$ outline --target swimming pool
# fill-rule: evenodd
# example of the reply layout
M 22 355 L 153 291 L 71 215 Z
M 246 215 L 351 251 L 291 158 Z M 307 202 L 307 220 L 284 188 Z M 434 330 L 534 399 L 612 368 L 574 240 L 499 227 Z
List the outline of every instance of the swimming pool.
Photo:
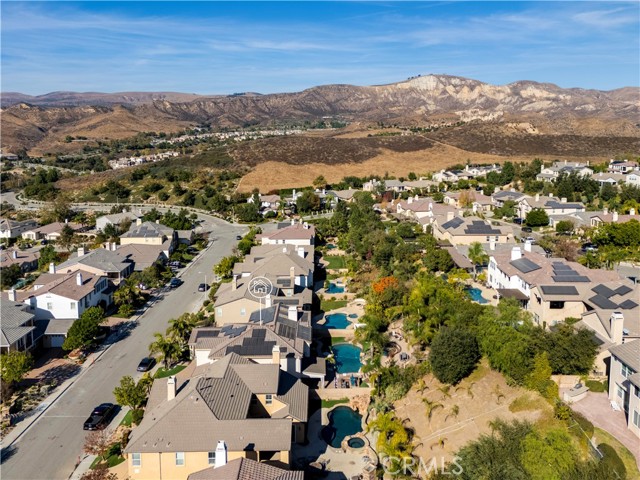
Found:
M 336 245 L 329 243 L 325 247 L 329 250 L 337 248 Z
M 346 329 L 352 323 L 347 319 L 347 315 L 344 313 L 336 313 L 332 314 L 325 315 L 325 322 L 322 326 L 328 329 Z
M 331 446 L 335 448 L 340 448 L 343 440 L 348 436 L 353 435 L 362 431 L 362 416 L 357 412 L 349 407 L 343 406 L 338 406 L 328 413 L 329 424 L 323 428 L 321 434 L 324 441 Z
M 473 301 L 475 301 L 481 304 L 485 304 L 490 302 L 486 299 L 482 296 L 482 292 L 480 289 L 476 288 L 467 288 L 466 290 L 469 295 Z
M 334 353 L 336 369 L 338 373 L 354 373 L 359 371 L 362 365 L 360 357 L 362 351 L 359 347 L 349 344 L 338 344 L 331 347 L 331 349 Z
M 327 293 L 344 293 L 345 289 L 343 286 L 338 286 L 332 282 L 331 281 L 328 288 L 324 291 Z

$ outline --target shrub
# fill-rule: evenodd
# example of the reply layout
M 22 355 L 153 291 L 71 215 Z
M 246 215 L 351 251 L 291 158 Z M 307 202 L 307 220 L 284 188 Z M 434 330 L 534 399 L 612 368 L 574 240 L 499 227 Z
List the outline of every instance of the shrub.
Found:
M 132 422 L 136 425 L 140 425 L 142 419 L 144 415 L 144 410 L 142 409 L 135 409 L 133 410 L 132 411 L 132 416 L 131 414 Z
M 437 333 L 432 342 L 430 356 L 430 361 L 434 374 L 439 381 L 450 384 L 455 384 L 471 373 L 480 357 L 479 348 L 476 339 L 469 331 L 458 328 L 450 328 L 444 327 Z
M 577 412 L 573 411 L 572 414 L 572 418 L 581 428 L 584 431 L 588 438 L 592 438 L 594 433 L 594 425 L 581 414 Z
M 121 304 L 118 310 L 118 314 L 125 317 L 129 317 L 133 314 L 134 310 L 132 306 L 129 304 Z
M 593 380 L 588 380 L 584 383 L 590 390 L 590 391 L 598 393 L 607 391 L 609 389 L 605 389 L 605 387 L 604 383 Z
M 604 456 L 601 461 L 618 474 L 618 478 L 622 479 L 626 479 L 626 469 L 623 462 L 618 455 L 611 445 L 605 444 L 598 445 L 598 449 Z

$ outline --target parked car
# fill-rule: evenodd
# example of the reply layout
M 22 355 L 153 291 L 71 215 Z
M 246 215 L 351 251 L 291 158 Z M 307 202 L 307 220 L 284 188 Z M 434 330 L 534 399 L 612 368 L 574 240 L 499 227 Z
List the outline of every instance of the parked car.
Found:
M 183 281 L 178 278 L 174 277 L 169 282 L 168 286 L 171 288 L 176 288 L 182 285 Z
M 169 263 L 170 268 L 182 268 L 182 263 L 178 261 L 173 261 Z
M 83 429 L 86 430 L 96 430 L 101 429 L 106 427 L 113 416 L 115 412 L 115 408 L 114 404 L 110 403 L 103 403 L 95 408 L 92 412 L 88 419 L 84 422 Z
M 527 226 L 521 228 L 522 232 L 528 233 L 532 233 L 532 228 L 530 227 L 525 227 Z
M 201 283 L 200 285 L 199 283 L 198 290 L 200 292 L 204 292 L 210 287 L 205 283 Z
M 156 362 L 155 358 L 151 357 L 144 357 L 140 362 L 137 367 L 137 371 L 142 372 L 146 372 L 150 370 L 154 366 Z
M 242 240 L 243 237 L 240 235 L 236 235 L 236 240 L 238 240 L 238 241 Z
M 520 225 L 523 223 L 523 219 L 519 217 L 515 217 L 513 220 L 514 223 Z

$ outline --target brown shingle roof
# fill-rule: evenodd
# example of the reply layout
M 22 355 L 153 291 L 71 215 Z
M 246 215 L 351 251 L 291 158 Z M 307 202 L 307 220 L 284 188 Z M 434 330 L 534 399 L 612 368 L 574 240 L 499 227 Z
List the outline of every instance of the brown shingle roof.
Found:
M 190 474 L 187 480 L 304 480 L 304 471 L 289 471 L 270 465 L 246 458 L 239 458 L 229 462 L 225 465 L 217 468 L 212 467 Z

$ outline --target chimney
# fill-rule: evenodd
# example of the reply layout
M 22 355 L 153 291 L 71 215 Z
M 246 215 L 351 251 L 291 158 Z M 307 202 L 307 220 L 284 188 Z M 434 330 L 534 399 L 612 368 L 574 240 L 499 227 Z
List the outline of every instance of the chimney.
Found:
M 636 212 L 635 208 L 630 208 L 629 215 L 633 216 L 637 213 Z
M 305 258 L 305 251 L 303 247 L 298 247 L 297 252 L 298 252 L 298 256 L 302 258 Z
M 13 250 L 12 253 L 12 257 L 13 259 L 17 259 L 18 257 L 17 250 Z
M 56 266 L 54 262 L 50 262 L 49 265 L 49 273 L 51 274 L 55 274 L 56 272 Z
M 461 209 L 457 211 L 457 215 L 460 217 L 463 217 L 464 215 L 464 211 Z
M 291 267 L 290 268 L 290 275 L 291 288 L 293 289 L 295 286 L 295 267 L 293 266 Z
M 13 288 L 11 288 L 8 293 L 8 299 L 13 302 L 16 302 L 16 290 Z
M 606 215 L 610 212 L 609 211 L 608 207 L 605 206 L 603 210 L 603 214 Z
M 156 224 L 160 224 L 159 219 L 156 219 L 156 223 L 155 221 Z
M 515 192 L 516 191 L 514 187 L 513 186 L 510 190 L 511 192 Z
M 83 247 L 79 247 L 77 253 L 79 258 L 85 255 L 85 248 Z
M 493 240 L 492 239 L 489 243 L 489 247 L 491 251 L 495 251 L 496 247 L 496 242 Z
M 292 305 L 288 307 L 288 319 L 293 321 L 297 321 L 298 319 L 298 314 L 297 307 Z
M 79 271 L 76 275 L 76 282 L 78 286 L 82 286 L 83 284 L 83 278 L 81 273 Z
M 238 284 L 238 277 L 237 275 L 233 275 L 232 284 L 232 289 L 234 292 L 237 288 Z
M 522 256 L 522 252 L 520 248 L 521 247 L 513 247 L 511 253 L 511 261 L 517 260 L 521 258 Z
M 536 193 L 535 197 L 535 201 L 538 202 L 540 200 L 540 196 L 539 193 Z
M 274 345 L 272 349 L 272 364 L 280 366 L 281 354 L 280 348 L 278 345 Z
M 177 390 L 176 381 L 176 377 L 177 376 L 173 375 L 168 377 L 167 384 L 167 400 L 170 401 L 175 399 Z
M 624 317 L 622 313 L 615 310 L 611 315 L 610 320 L 610 335 L 612 342 L 618 345 L 622 344 L 623 337 L 623 333 Z
M 326 195 L 326 189 L 323 188 L 322 190 L 322 194 L 325 195 Z
M 526 240 L 524 244 L 524 250 L 527 252 L 531 252 L 532 250 L 532 243 L 530 240 Z
M 265 298 L 265 308 L 269 308 L 272 306 L 272 302 L 271 295 L 269 294 L 267 294 Z
M 136 221 L 136 226 L 140 226 L 142 224 L 142 220 L 141 218 L 137 218 Z
M 567 198 L 565 197 L 563 197 L 560 199 L 561 203 L 567 203 Z
M 68 224 L 68 219 L 65 219 L 65 224 Z
M 214 469 L 227 465 L 227 448 L 225 442 L 221 440 L 222 441 L 218 441 L 215 452 L 215 460 Z
M 455 214 L 454 212 L 450 211 L 448 211 L 446 215 L 446 220 L 447 222 L 453 219 Z
M 565 159 L 564 164 L 567 165 L 568 163 L 567 159 L 566 161 Z
M 291 226 L 294 226 L 295 224 L 295 220 L 293 217 L 291 220 Z
M 414 199 L 412 198 L 414 197 L 410 197 L 407 199 L 407 203 L 410 204 L 412 204 Z
M 428 207 L 429 211 L 433 210 L 433 204 L 434 203 L 430 202 Z
M 126 208 L 123 208 L 121 213 L 124 214 L 127 212 Z
M 282 251 L 282 253 L 286 254 L 287 252 L 287 246 L 283 246 Z
M 613 213 L 612 220 L 613 222 L 617 222 L 619 217 L 619 215 L 617 211 L 614 211 Z

